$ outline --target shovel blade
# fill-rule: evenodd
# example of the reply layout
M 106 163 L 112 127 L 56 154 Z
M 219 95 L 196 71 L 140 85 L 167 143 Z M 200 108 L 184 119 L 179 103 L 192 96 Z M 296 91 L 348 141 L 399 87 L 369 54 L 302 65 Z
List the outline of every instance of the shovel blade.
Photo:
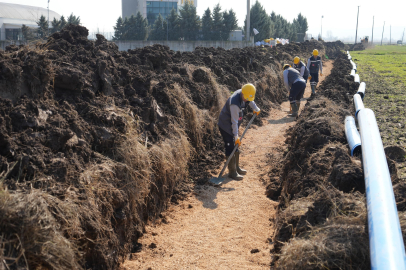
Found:
M 223 177 L 214 177 L 210 179 L 209 182 L 210 183 L 216 186 L 220 186 L 225 180 L 227 178 Z

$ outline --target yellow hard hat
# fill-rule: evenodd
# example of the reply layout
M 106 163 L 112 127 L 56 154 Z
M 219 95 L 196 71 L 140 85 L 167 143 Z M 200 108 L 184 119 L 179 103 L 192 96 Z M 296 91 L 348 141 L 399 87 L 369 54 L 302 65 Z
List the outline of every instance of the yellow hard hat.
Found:
M 290 67 L 292 67 L 288 64 L 284 64 L 283 69 L 284 70 Z
M 313 51 L 313 55 L 316 56 L 318 56 L 319 53 L 317 49 L 314 49 Z
M 300 59 L 297 55 L 294 59 L 294 64 L 298 64 L 300 61 Z
M 255 98 L 256 89 L 255 86 L 249 83 L 250 84 L 245 84 L 242 88 L 242 92 L 244 99 L 248 100 L 249 101 L 253 101 Z

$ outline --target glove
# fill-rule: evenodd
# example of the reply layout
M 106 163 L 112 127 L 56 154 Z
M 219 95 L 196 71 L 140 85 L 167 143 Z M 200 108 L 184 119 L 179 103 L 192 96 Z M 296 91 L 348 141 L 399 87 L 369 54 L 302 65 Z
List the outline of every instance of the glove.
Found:
M 252 112 L 258 116 L 260 112 L 260 110 Z
M 323 76 L 322 72 L 321 74 L 320 72 L 320 76 Z
M 308 79 L 311 80 L 312 78 L 312 76 L 309 76 Z
M 235 137 L 235 145 L 238 145 L 240 147 L 241 146 L 241 142 L 239 138 L 240 137 Z

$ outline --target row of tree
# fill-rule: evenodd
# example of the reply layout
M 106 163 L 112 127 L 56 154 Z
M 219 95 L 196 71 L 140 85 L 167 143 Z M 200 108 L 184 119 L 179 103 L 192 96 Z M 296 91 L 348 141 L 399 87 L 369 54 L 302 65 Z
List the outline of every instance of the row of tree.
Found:
M 297 18 L 294 19 L 292 23 L 289 22 L 284 18 L 280 15 L 276 15 L 273 11 L 269 16 L 263 6 L 257 1 L 252 7 L 250 11 L 250 29 L 256 28 L 259 33 L 254 37 L 254 41 L 260 41 L 271 37 L 278 38 L 283 38 L 288 39 L 292 41 L 296 41 L 297 33 L 305 34 L 308 29 L 308 25 L 307 20 L 300 12 Z M 246 19 L 244 25 L 244 29 L 246 29 Z
M 167 40 L 195 40 L 199 39 L 208 40 L 227 40 L 231 31 L 237 29 L 237 20 L 235 12 L 231 9 L 223 12 L 218 3 L 214 8 L 212 13 L 209 7 L 201 20 L 196 12 L 196 8 L 187 1 L 181 10 L 180 8 L 179 15 L 174 8 L 165 20 L 160 13 L 153 25 L 148 26 L 148 21 L 138 12 L 136 16 L 133 15 L 129 18 L 122 19 L 120 16 L 116 22 L 114 40 Z
M 22 26 L 22 33 L 24 40 L 42 39 L 47 37 L 48 35 L 59 31 L 67 25 L 71 24 L 78 25 L 80 24 L 80 17 L 72 14 L 66 19 L 63 15 L 58 21 L 55 17 L 51 23 L 52 27 L 49 29 L 48 21 L 42 14 L 40 18 L 37 22 L 38 28 L 31 28 L 25 25 Z

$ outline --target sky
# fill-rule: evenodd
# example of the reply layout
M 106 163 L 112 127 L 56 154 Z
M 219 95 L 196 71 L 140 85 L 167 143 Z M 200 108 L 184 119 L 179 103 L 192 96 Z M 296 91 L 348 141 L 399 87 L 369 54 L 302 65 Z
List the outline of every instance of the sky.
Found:
M 342 40 L 355 41 L 357 18 L 357 10 L 359 5 L 358 40 L 364 36 L 372 37 L 372 30 L 373 16 L 375 16 L 374 25 L 374 42 L 380 42 L 384 23 L 385 27 L 383 38 L 389 40 L 391 25 L 392 41 L 401 40 L 406 23 L 405 16 L 406 0 L 388 0 L 384 1 L 370 0 L 313 1 L 300 1 L 294 0 L 282 1 L 259 0 L 269 15 L 272 11 L 281 15 L 291 22 L 300 13 L 307 18 L 309 26 L 308 32 L 316 37 L 322 32 L 323 38 L 334 37 Z M 90 32 L 112 32 L 117 19 L 121 14 L 121 0 L 50 0 L 50 9 L 66 17 L 72 13 L 80 18 L 83 26 L 87 27 Z M 243 26 L 247 10 L 247 2 L 239 0 L 198 0 L 197 12 L 200 17 L 208 7 L 212 10 L 215 5 L 219 3 L 223 10 L 233 9 L 237 15 L 239 25 Z M 0 0 L 1 2 L 35 6 L 47 8 L 48 0 Z M 251 0 L 251 5 L 255 4 L 255 0 Z

